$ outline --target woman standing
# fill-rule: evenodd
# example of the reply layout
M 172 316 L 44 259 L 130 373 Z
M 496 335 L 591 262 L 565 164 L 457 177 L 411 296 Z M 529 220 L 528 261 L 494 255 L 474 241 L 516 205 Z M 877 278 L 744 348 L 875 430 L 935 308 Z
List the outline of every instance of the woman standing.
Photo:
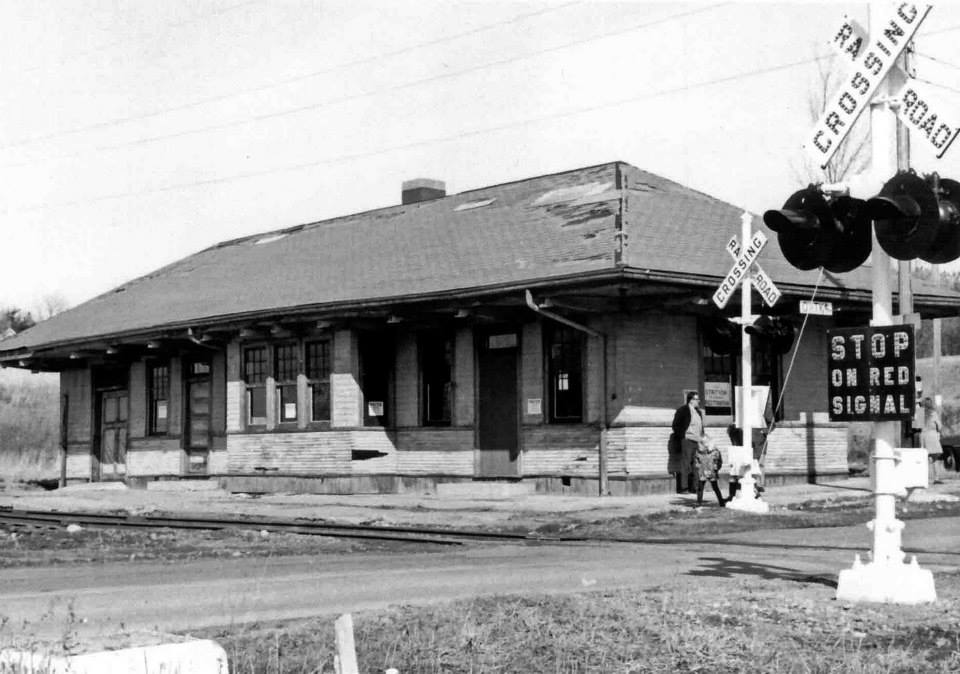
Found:
M 686 394 L 686 403 L 676 410 L 672 424 L 672 430 L 675 437 L 679 439 L 680 445 L 680 463 L 676 474 L 677 484 L 677 492 L 682 494 L 683 479 L 686 478 L 686 488 L 689 493 L 694 493 L 694 470 L 693 463 L 695 454 L 704 437 L 704 429 L 703 416 L 699 406 L 699 394 L 693 390 Z
M 943 457 L 943 451 L 940 440 L 941 434 L 941 426 L 938 412 L 932 399 L 928 397 L 923 399 L 924 421 L 920 437 L 921 447 L 927 450 L 931 468 L 932 478 L 931 484 L 938 484 L 942 483 L 940 479 L 939 463 Z

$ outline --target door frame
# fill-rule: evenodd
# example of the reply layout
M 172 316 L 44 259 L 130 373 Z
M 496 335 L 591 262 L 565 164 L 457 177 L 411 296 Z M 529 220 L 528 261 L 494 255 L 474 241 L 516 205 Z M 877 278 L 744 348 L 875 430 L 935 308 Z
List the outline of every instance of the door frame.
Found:
M 121 385 L 108 385 L 94 388 L 92 411 L 93 421 L 93 428 L 91 452 L 91 482 L 103 482 L 104 478 L 102 470 L 103 422 L 103 395 L 109 393 L 126 392 L 126 415 L 125 420 L 127 427 L 127 431 L 125 435 L 124 460 L 129 448 L 130 426 L 130 413 L 131 405 L 129 388 Z M 126 469 L 124 469 L 124 482 L 126 478 Z
M 182 403 L 181 408 L 182 429 L 181 438 L 181 474 L 185 476 L 194 475 L 208 475 L 210 471 L 210 454 L 213 441 L 213 356 L 199 355 L 182 355 L 181 360 L 181 380 Z M 206 436 L 206 448 L 202 450 L 194 450 L 191 446 L 193 432 L 191 427 L 192 419 L 190 407 L 190 385 L 205 380 L 208 386 L 208 424 Z M 190 457 L 193 453 L 198 454 L 203 453 L 205 457 L 203 471 L 191 471 Z M 208 369 L 206 373 L 194 374 L 192 370 L 195 363 L 205 363 Z
M 523 477 L 522 465 L 524 440 L 523 435 L 521 400 L 523 371 L 522 350 L 523 326 L 510 324 L 498 324 L 474 329 L 474 408 L 475 412 L 474 437 L 474 466 L 473 475 L 474 479 L 514 479 Z M 492 335 L 510 333 L 516 335 L 516 344 L 514 348 L 515 378 L 514 384 L 516 395 L 515 413 L 517 446 L 516 451 L 516 458 L 513 462 L 513 473 L 492 475 L 481 472 L 481 456 L 485 450 L 480 448 L 480 431 L 481 405 L 480 386 L 481 352 L 486 348 L 485 341 Z

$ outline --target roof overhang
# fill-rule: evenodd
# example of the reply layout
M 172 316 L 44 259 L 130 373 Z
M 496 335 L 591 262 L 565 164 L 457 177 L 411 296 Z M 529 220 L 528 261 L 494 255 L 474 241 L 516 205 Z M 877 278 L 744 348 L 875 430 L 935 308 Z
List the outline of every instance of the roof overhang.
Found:
M 688 274 L 659 270 L 622 267 L 591 272 L 411 295 L 378 297 L 355 301 L 276 308 L 239 314 L 218 315 L 112 333 L 25 346 L 5 351 L 0 343 L 0 362 L 3 366 L 56 371 L 91 362 L 148 355 L 159 347 L 186 350 L 218 348 L 234 337 L 281 337 L 293 325 L 302 331 L 305 324 L 314 330 L 327 330 L 338 325 L 379 324 L 422 321 L 431 316 L 441 321 L 457 318 L 516 318 L 525 314 L 525 291 L 532 291 L 540 300 L 573 314 L 582 314 L 659 309 L 698 314 L 721 313 L 712 303 L 712 293 L 722 279 L 716 276 Z M 868 315 L 873 304 L 869 289 L 837 287 L 835 278 L 832 283 L 818 286 L 815 299 L 837 303 L 839 309 Z M 922 293 L 913 295 L 915 305 L 925 318 L 957 315 L 960 297 Z M 800 299 L 813 299 L 813 285 L 776 282 L 784 299 L 771 313 L 792 313 Z M 739 292 L 725 311 L 730 314 L 739 304 Z

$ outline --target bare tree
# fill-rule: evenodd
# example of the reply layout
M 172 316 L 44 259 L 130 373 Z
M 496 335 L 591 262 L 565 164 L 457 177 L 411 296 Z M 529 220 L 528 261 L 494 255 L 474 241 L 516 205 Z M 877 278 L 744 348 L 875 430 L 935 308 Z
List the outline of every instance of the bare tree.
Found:
M 870 141 L 869 115 L 862 115 L 826 166 L 822 168 L 804 154 L 799 166 L 794 162 L 791 167 L 798 184 L 821 183 L 836 183 L 865 170 L 870 163 Z M 836 90 L 847 75 L 842 58 L 817 60 L 818 71 L 807 98 L 807 107 L 812 127 L 820 118 Z
M 69 308 L 69 303 L 65 296 L 57 292 L 45 294 L 41 299 L 36 312 L 38 320 L 45 320 Z

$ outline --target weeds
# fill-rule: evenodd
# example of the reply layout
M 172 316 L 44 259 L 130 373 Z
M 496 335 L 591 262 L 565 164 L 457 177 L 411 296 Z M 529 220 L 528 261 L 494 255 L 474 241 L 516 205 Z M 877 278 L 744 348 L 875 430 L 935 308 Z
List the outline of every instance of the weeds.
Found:
M 937 604 L 921 607 L 840 605 L 823 585 L 799 585 L 780 580 L 717 580 L 708 585 L 684 581 L 668 588 L 594 592 L 565 595 L 499 596 L 424 607 L 407 606 L 368 614 L 353 614 L 360 671 L 381 672 L 392 666 L 405 673 L 616 672 L 953 672 L 960 666 L 960 636 L 959 575 L 938 575 L 942 598 Z M 222 632 L 213 635 L 227 648 L 236 674 L 331 672 L 333 657 L 333 617 L 261 627 L 252 625 L 240 634 Z

